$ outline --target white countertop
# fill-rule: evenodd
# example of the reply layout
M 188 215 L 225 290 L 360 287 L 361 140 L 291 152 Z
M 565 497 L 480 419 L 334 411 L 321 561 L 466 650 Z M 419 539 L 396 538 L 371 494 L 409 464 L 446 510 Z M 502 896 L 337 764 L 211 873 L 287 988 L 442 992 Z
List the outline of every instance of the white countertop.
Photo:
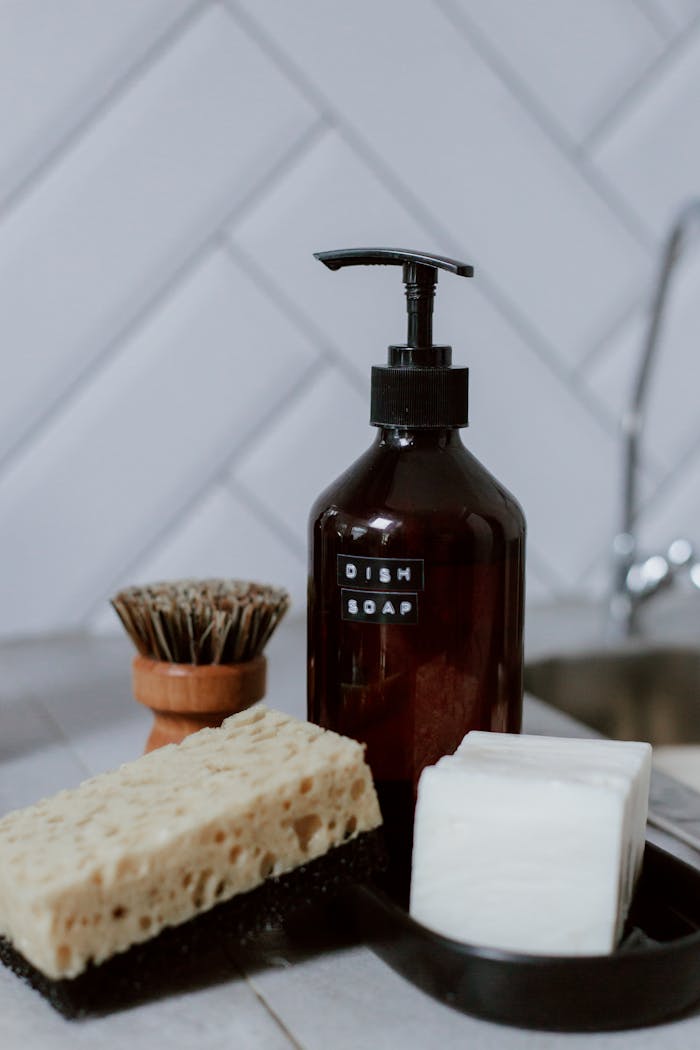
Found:
M 0 965 L 0 1046 L 1 1050 L 122 1049 L 137 1050 L 165 1046 L 170 1050 L 236 1047 L 248 1050 L 301 1047 L 305 1050 L 417 1050 L 466 1046 L 475 1050 L 543 1050 L 676 1048 L 683 1050 L 700 1045 L 700 1010 L 674 1023 L 629 1032 L 583 1035 L 522 1031 L 478 1020 L 437 1003 L 397 975 L 366 948 L 355 947 L 299 960 L 280 955 L 269 944 L 257 964 L 241 970 L 232 966 L 229 980 L 105 1017 L 76 1022 L 66 1021 L 24 983 Z M 141 754 L 151 716 L 130 698 L 130 646 L 126 639 L 75 636 L 6 643 L 0 647 L 0 815 Z M 267 703 L 303 718 L 305 710 L 305 627 L 298 619 L 283 623 L 268 649 L 270 669 Z M 543 707 L 530 702 L 526 708 L 526 730 L 557 731 Z

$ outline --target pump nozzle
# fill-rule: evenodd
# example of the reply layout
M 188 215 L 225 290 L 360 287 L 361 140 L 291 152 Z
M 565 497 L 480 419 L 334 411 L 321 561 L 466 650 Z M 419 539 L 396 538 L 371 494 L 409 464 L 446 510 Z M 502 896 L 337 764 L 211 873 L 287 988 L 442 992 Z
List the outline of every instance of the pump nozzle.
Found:
M 408 319 L 408 336 L 406 345 L 390 346 L 388 365 L 372 367 L 372 400 L 370 422 L 378 427 L 393 426 L 410 428 L 463 427 L 468 425 L 468 368 L 451 366 L 451 346 L 434 346 L 432 339 L 432 315 L 435 286 L 440 268 L 459 276 L 470 277 L 475 273 L 471 265 L 446 257 L 425 253 L 383 248 L 353 248 L 342 250 L 315 253 L 315 257 L 331 270 L 360 265 L 402 265 L 406 292 Z
M 407 348 L 423 348 L 432 347 L 432 318 L 434 291 L 438 276 L 437 270 L 442 269 L 463 277 L 472 277 L 475 271 L 471 265 L 446 257 L 425 253 L 383 248 L 356 248 L 343 250 L 315 253 L 315 257 L 333 271 L 345 266 L 368 265 L 402 265 L 407 300 L 408 322 Z

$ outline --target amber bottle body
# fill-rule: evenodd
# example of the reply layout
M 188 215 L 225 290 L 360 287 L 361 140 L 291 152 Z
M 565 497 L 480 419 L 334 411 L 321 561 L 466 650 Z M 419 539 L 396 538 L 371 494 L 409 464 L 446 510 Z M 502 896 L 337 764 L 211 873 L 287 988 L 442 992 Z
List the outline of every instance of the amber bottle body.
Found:
M 407 430 L 382 427 L 370 449 L 318 498 L 311 512 L 308 644 L 308 714 L 311 721 L 365 742 L 391 844 L 399 853 L 409 850 L 416 788 L 423 767 L 454 751 L 466 732 L 473 729 L 519 732 L 521 722 L 525 520 L 517 502 L 464 447 L 458 429 Z

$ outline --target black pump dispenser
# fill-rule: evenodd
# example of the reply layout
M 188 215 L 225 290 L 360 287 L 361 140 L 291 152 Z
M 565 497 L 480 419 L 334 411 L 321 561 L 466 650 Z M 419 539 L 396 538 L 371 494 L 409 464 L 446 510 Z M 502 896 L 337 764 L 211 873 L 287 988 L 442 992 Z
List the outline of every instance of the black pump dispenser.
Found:
M 381 808 L 390 858 L 387 886 L 404 904 L 408 901 L 414 804 L 421 771 L 455 750 L 469 730 L 518 733 L 521 725 L 525 519 L 516 500 L 465 446 L 459 428 L 467 425 L 468 369 L 451 367 L 451 347 L 432 345 L 432 308 L 438 269 L 472 277 L 472 266 L 436 255 L 382 248 L 321 252 L 316 257 L 332 270 L 347 266 L 402 265 L 407 298 L 408 334 L 406 345 L 389 347 L 388 364 L 372 369 L 372 423 L 379 428 L 370 446 L 321 493 L 310 510 L 309 529 L 308 652 L 308 720 L 364 743 Z
M 346 266 L 369 265 L 402 265 L 406 292 L 408 323 L 407 344 L 388 347 L 388 365 L 372 367 L 370 424 L 380 427 L 426 428 L 458 428 L 468 426 L 468 367 L 451 367 L 452 347 L 437 346 L 432 343 L 432 317 L 435 289 L 439 268 L 466 278 L 474 275 L 473 266 L 443 256 L 386 248 L 356 248 L 316 253 L 316 257 L 333 271 Z

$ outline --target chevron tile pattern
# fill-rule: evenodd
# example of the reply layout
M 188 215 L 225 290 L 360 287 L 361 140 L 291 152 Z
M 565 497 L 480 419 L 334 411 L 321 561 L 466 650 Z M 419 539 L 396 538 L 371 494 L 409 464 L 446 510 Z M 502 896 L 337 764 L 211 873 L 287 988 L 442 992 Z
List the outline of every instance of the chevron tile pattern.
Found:
M 403 332 L 402 299 L 393 272 L 329 274 L 311 258 L 315 249 L 365 243 L 393 243 L 452 253 L 475 262 L 477 281 L 441 281 L 437 336 L 471 367 L 472 425 L 464 437 L 477 456 L 519 496 L 529 520 L 529 600 L 604 590 L 620 489 L 619 419 L 629 399 L 661 243 L 679 204 L 700 191 L 700 0 L 536 0 L 526 5 L 510 0 L 303 0 L 62 0 L 11 0 L 0 7 L 0 445 L 0 636 L 113 625 L 105 598 L 122 583 L 181 574 L 239 574 L 287 584 L 300 613 L 306 590 L 306 518 L 312 498 L 365 448 L 374 434 L 367 425 L 369 368 Z M 700 251 L 690 247 L 673 292 L 652 392 L 642 471 L 642 536 L 652 550 L 683 533 L 700 544 Z

